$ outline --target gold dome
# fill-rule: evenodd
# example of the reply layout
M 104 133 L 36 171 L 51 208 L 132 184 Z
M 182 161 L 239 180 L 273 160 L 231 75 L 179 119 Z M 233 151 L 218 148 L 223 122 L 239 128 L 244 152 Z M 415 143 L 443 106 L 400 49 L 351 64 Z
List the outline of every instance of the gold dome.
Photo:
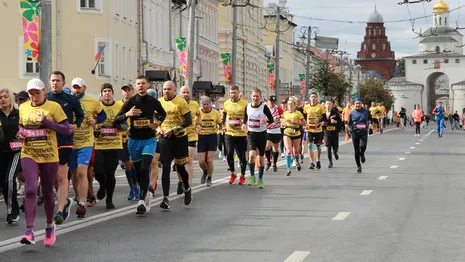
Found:
M 442 0 L 441 0 L 436 4 L 434 5 L 433 10 L 434 13 L 441 13 L 448 12 L 449 10 L 449 8 L 447 4 Z

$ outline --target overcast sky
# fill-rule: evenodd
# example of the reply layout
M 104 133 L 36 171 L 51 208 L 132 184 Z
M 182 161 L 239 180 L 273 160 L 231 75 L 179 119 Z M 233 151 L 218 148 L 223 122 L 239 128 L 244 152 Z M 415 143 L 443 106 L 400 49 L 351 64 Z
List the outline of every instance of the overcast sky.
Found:
M 295 15 L 294 22 L 298 25 L 296 32 L 300 35 L 300 27 L 311 25 L 319 28 L 319 36 L 327 36 L 339 38 L 339 49 L 345 50 L 351 54 L 351 58 L 356 58 L 356 54 L 359 49 L 364 37 L 366 24 L 354 23 L 341 23 L 311 20 L 303 17 L 343 20 L 352 21 L 366 21 L 374 9 L 375 3 L 378 11 L 383 17 L 385 22 L 389 21 L 415 18 L 432 14 L 433 5 L 440 0 L 433 0 L 429 3 L 421 3 L 406 5 L 397 5 L 402 0 L 328 0 L 324 1 L 318 0 L 287 0 L 287 5 L 291 13 Z M 397 58 L 418 53 L 418 43 L 419 39 L 414 39 L 418 36 L 412 32 L 412 25 L 409 21 L 397 23 L 385 23 L 388 38 L 395 53 Z M 460 27 L 465 27 L 465 7 L 456 11 L 450 12 L 451 24 L 454 28 L 457 21 Z M 414 27 L 415 31 L 424 31 L 432 25 L 432 17 L 415 20 Z M 461 5 L 465 5 L 465 0 L 445 0 L 451 10 Z M 264 0 L 266 6 L 270 3 L 276 3 L 280 0 Z M 465 30 L 461 30 L 462 34 L 465 34 Z

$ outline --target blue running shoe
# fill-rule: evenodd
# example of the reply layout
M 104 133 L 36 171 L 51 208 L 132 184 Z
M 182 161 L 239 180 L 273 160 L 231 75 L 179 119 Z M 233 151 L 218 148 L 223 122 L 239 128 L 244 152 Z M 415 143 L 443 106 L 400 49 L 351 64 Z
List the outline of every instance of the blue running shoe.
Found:
M 135 188 L 134 191 L 134 196 L 136 200 L 139 200 L 140 198 L 140 188 Z
M 135 196 L 134 195 L 134 190 L 131 189 L 127 198 L 129 200 L 134 200 Z

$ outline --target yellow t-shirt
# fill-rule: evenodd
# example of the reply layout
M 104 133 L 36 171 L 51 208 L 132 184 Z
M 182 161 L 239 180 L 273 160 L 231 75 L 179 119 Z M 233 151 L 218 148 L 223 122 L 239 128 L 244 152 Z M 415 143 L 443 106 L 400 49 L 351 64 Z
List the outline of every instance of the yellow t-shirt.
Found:
M 384 106 L 379 106 L 380 113 L 378 117 L 379 118 L 383 118 L 385 117 L 385 113 L 386 109 Z
M 48 120 L 58 123 L 68 119 L 62 108 L 58 103 L 46 99 L 46 102 L 40 106 L 32 106 L 31 102 L 21 104 L 19 112 L 19 124 L 24 127 L 24 133 L 26 137 L 21 152 L 21 158 L 30 158 L 39 163 L 53 163 L 59 161 L 58 154 L 58 146 L 56 134 L 56 131 L 50 128 L 46 128 L 42 123 L 36 121 L 37 115 L 41 111 Z
M 208 135 L 217 134 L 218 130 L 218 125 L 222 124 L 222 120 L 220 114 L 218 110 L 212 109 L 209 113 L 205 113 L 201 110 L 200 109 L 201 121 L 201 128 L 200 135 Z
M 242 99 L 234 103 L 231 99 L 224 102 L 223 108 L 226 115 L 226 130 L 227 128 L 226 134 L 231 136 L 240 137 L 247 136 L 247 131 L 242 131 L 241 126 L 242 126 L 242 122 L 244 118 L 246 108 L 248 103 L 246 100 Z
M 101 124 L 96 125 L 100 128 L 100 136 L 95 139 L 95 150 L 103 150 L 118 149 L 122 149 L 122 134 L 123 132 L 114 127 L 114 120 L 116 116 L 121 109 L 122 104 L 116 102 L 112 105 L 106 105 L 101 102 L 99 103 L 105 112 L 107 117 L 105 121 Z
M 189 106 L 185 100 L 179 96 L 175 96 L 173 99 L 169 100 L 162 98 L 159 100 L 162 106 L 166 113 L 166 117 L 161 126 L 161 130 L 165 131 L 173 129 L 181 124 L 184 120 L 184 115 L 190 112 Z M 184 128 L 179 131 L 175 136 L 178 137 L 182 137 L 186 135 L 186 129 Z
M 127 131 L 121 131 L 122 137 L 122 141 L 123 143 L 127 143 L 127 139 L 128 139 L 127 135 Z M 120 100 L 116 102 L 121 108 L 123 106 L 125 101 L 124 100 Z
M 379 108 L 376 106 L 371 106 L 369 109 L 370 113 L 372 117 L 373 118 L 377 118 L 378 114 L 377 111 L 378 113 Z
M 188 136 L 188 141 L 190 142 L 194 141 L 198 141 L 198 135 L 196 129 L 196 127 L 197 115 L 200 114 L 199 104 L 195 101 L 190 100 L 188 104 L 189 107 L 191 112 L 192 118 L 192 124 L 188 127 L 186 129 Z
M 296 121 L 296 120 L 300 122 L 304 117 L 300 111 L 297 110 L 293 112 L 285 111 L 283 115 L 283 119 L 285 120 L 285 124 L 284 135 L 288 136 L 289 137 L 296 137 L 301 135 L 300 128 L 300 124 L 298 123 L 296 124 L 291 122 Z
M 94 127 L 87 124 L 87 121 L 89 117 L 95 118 L 102 110 L 100 103 L 98 100 L 89 96 L 85 95 L 80 101 L 81 106 L 84 113 L 84 119 L 80 127 L 75 130 L 74 134 L 73 145 L 73 149 L 78 149 L 86 147 L 94 147 Z
M 324 114 L 326 110 L 325 107 L 320 104 L 317 104 L 313 106 L 309 104 L 304 107 L 304 112 L 307 116 L 307 122 L 306 131 L 310 133 L 318 133 L 323 132 L 322 126 L 318 124 L 322 121 L 323 114 Z

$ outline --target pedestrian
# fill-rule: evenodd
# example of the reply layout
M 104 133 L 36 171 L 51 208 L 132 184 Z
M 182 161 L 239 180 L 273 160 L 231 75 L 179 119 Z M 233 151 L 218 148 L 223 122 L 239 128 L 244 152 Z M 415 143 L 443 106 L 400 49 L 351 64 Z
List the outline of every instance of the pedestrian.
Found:
M 357 172 L 361 174 L 362 170 L 361 163 L 365 163 L 366 159 L 365 156 L 365 152 L 367 148 L 368 132 L 368 127 L 371 120 L 371 116 L 368 110 L 362 107 L 362 98 L 355 98 L 355 110 L 352 111 L 349 118 L 349 127 L 351 128 L 354 151 L 355 160 L 357 165 Z
M 415 137 L 419 137 L 420 135 L 420 126 L 424 115 L 422 110 L 420 109 L 420 105 L 416 105 L 416 109 L 412 112 L 412 117 L 415 123 L 416 131 Z
M 440 103 L 433 109 L 433 115 L 435 115 L 436 125 L 439 138 L 443 136 L 444 128 L 444 117 L 445 119 L 444 109 L 442 105 L 442 102 L 438 102 Z

